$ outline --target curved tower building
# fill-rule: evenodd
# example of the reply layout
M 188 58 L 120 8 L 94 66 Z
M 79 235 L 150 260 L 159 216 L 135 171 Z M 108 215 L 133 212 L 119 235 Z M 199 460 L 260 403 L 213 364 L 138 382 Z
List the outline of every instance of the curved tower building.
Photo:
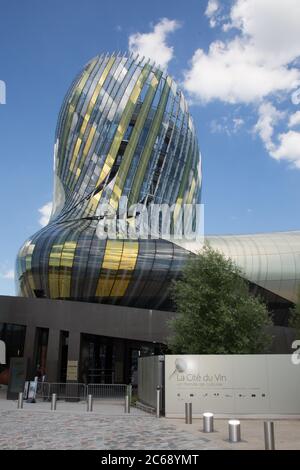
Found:
M 17 261 L 17 281 L 19 294 L 28 297 L 42 297 L 128 305 L 139 307 L 157 308 L 167 306 L 169 281 L 177 277 L 189 252 L 162 238 L 133 240 L 127 238 L 105 239 L 100 237 L 97 228 L 100 221 L 108 217 L 109 210 L 116 211 L 128 224 L 135 223 L 137 216 L 128 213 L 128 208 L 137 203 L 147 208 L 151 204 L 183 205 L 200 202 L 201 176 L 201 161 L 193 124 L 185 99 L 171 77 L 144 58 L 129 56 L 104 55 L 91 60 L 76 78 L 65 96 L 58 119 L 54 155 L 54 197 L 52 214 L 48 225 L 26 241 L 19 253 Z M 107 208 L 107 213 L 103 214 L 103 207 Z
M 16 276 L 19 296 L 40 297 L 107 303 L 147 308 L 170 308 L 168 292 L 170 281 L 179 275 L 187 258 L 200 249 L 198 243 L 172 243 L 161 236 L 135 239 L 119 236 L 114 239 L 99 236 L 99 223 L 109 220 L 112 210 L 118 214 L 118 221 L 123 220 L 130 226 L 135 224 L 139 217 L 137 209 L 133 214 L 128 210 L 132 205 L 147 208 L 152 204 L 177 205 L 172 217 L 176 218 L 176 210 L 186 204 L 199 203 L 201 190 L 201 160 L 194 128 L 185 99 L 171 77 L 144 58 L 130 56 L 106 55 L 92 59 L 75 79 L 66 95 L 60 111 L 57 127 L 54 156 L 54 197 L 52 214 L 49 224 L 25 242 L 18 255 Z M 285 309 L 296 302 L 300 283 L 300 231 L 287 233 L 216 237 L 207 237 L 208 242 L 238 264 L 253 289 L 262 293 L 270 304 L 282 305 Z

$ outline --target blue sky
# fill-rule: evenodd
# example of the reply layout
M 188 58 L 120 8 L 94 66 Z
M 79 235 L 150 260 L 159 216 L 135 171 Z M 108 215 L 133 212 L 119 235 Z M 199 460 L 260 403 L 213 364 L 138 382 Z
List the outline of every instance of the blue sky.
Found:
M 298 206 L 300 191 L 300 4 L 299 0 L 188 0 L 182 3 L 171 0 L 145 2 L 134 0 L 105 2 L 100 0 L 47 0 L 1 1 L 0 5 L 1 16 L 0 39 L 0 79 L 6 83 L 6 104 L 0 104 L 0 145 L 1 167 L 0 202 L 1 226 L 0 261 L 0 294 L 14 294 L 13 268 L 16 253 L 24 240 L 40 228 L 41 211 L 52 200 L 52 184 L 53 150 L 55 126 L 61 102 L 73 78 L 89 59 L 102 52 L 133 50 L 150 56 L 167 69 L 180 84 L 191 104 L 190 108 L 198 134 L 203 160 L 203 201 L 205 205 L 205 233 L 246 233 L 299 229 Z

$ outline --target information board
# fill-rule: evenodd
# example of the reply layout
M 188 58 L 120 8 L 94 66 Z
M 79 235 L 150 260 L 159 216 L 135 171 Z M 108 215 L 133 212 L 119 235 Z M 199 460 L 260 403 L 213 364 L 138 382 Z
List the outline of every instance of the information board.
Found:
M 193 402 L 193 416 L 201 416 L 203 412 L 209 411 L 218 414 L 295 414 L 300 415 L 300 365 L 292 364 L 291 355 L 165 355 L 165 411 L 167 417 L 184 417 L 185 402 Z

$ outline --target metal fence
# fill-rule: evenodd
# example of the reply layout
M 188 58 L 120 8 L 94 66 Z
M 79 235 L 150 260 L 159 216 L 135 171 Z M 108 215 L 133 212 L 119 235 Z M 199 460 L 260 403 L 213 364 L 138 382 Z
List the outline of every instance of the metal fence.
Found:
M 94 400 L 103 399 L 123 400 L 128 392 L 128 386 L 124 384 L 88 384 L 88 385 L 81 383 L 58 383 L 38 382 L 36 394 L 36 399 L 45 400 L 43 401 L 50 400 L 53 393 L 55 393 L 58 400 L 74 399 L 79 400 L 85 400 L 90 393 Z
M 57 399 L 65 400 L 66 399 L 72 399 L 85 400 L 86 398 L 86 385 L 82 383 L 50 383 L 50 395 L 52 396 L 53 393 L 55 393 L 57 397 Z
M 36 397 L 37 399 L 50 400 L 50 383 L 44 382 L 37 382 Z
M 88 384 L 87 387 L 87 394 L 91 394 L 92 395 L 94 399 L 122 399 L 125 397 L 127 390 L 127 385 L 123 384 Z

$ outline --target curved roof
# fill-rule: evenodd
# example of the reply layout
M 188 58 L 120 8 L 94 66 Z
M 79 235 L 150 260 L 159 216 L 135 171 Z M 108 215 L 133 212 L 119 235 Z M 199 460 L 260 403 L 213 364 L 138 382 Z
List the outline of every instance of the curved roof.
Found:
M 283 298 L 295 303 L 297 301 L 300 284 L 300 231 L 292 231 L 290 232 L 264 233 L 260 234 L 244 235 L 207 236 L 206 240 L 212 248 L 221 252 L 227 257 L 230 257 L 241 269 L 245 273 L 245 277 L 250 281 L 267 290 L 274 293 Z

